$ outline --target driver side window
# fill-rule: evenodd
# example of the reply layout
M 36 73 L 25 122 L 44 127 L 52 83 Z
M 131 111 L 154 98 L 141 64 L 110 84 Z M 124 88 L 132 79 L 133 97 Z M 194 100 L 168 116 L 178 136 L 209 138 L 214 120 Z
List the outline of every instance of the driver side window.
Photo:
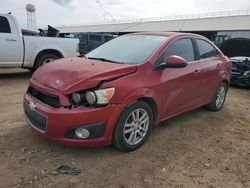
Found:
M 8 20 L 8 19 L 2 16 L 0 16 L 0 27 L 1 25 L 0 29 L 0 33 L 11 33 L 10 26 Z
M 161 57 L 160 60 L 160 62 L 166 62 L 167 58 L 172 55 L 176 55 L 181 57 L 185 59 L 188 62 L 194 61 L 194 54 L 193 45 L 191 39 L 180 39 L 171 45 L 164 53 Z

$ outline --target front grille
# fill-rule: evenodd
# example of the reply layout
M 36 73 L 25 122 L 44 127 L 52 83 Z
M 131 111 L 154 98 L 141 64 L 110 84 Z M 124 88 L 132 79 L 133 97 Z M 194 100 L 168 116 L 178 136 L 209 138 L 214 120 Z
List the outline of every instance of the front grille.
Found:
M 231 74 L 234 75 L 241 75 L 242 73 L 234 71 L 232 71 Z
M 243 72 L 235 67 L 232 67 L 231 74 L 237 76 L 244 74 L 243 73 Z
M 53 95 L 41 92 L 35 89 L 30 87 L 28 91 L 28 93 L 32 96 L 36 98 L 42 102 L 50 106 L 55 108 L 59 108 L 60 106 L 60 100 L 58 96 Z
M 43 115 L 36 111 L 34 110 L 36 109 L 30 109 L 28 105 L 25 102 L 24 107 L 24 111 L 28 121 L 32 127 L 41 132 L 45 132 L 47 128 L 47 117 Z

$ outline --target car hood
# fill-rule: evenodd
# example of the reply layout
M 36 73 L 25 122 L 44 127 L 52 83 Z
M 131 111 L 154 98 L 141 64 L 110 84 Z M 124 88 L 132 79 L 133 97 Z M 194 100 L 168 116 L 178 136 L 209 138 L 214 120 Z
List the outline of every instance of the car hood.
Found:
M 247 58 L 249 60 L 250 58 L 248 57 L 233 57 L 235 58 L 230 58 L 230 59 L 232 62 L 232 70 L 237 70 L 241 72 L 248 71 L 250 70 L 250 61 L 246 61 Z
M 54 89 L 58 90 L 65 94 L 72 92 L 96 87 L 101 81 L 107 81 L 119 78 L 126 75 L 136 72 L 138 66 L 134 65 L 119 64 L 81 58 L 68 58 L 66 59 L 62 59 L 54 61 L 42 66 L 33 74 L 32 79 L 36 80 L 42 84 Z
M 230 57 L 230 60 L 236 62 L 242 62 L 246 60 L 246 59 L 250 60 L 250 57 L 244 56 L 238 56 L 234 57 Z

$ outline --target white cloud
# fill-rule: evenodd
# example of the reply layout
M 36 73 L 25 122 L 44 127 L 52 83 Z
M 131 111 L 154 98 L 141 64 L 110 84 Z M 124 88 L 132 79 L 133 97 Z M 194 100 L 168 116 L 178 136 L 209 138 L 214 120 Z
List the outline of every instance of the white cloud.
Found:
M 27 3 L 31 3 L 35 5 L 37 10 L 36 13 L 38 27 L 44 27 L 48 24 L 53 25 L 68 25 L 89 23 L 107 21 L 142 18 L 167 16 L 172 15 L 189 14 L 206 12 L 232 10 L 250 9 L 250 4 L 249 0 L 216 0 L 212 1 L 206 0 L 174 0 L 176 1 L 168 0 L 96 0 L 41 0 L 43 1 L 35 0 L 24 0 L 20 1 L 12 0 L 0 0 L 0 12 L 5 13 L 10 12 L 17 17 L 20 23 L 23 27 L 26 26 L 26 12 L 25 7 Z

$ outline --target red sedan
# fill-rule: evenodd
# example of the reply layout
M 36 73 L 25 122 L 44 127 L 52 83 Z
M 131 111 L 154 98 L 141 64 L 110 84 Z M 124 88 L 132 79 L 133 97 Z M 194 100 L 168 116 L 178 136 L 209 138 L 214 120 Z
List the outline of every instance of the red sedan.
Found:
M 40 135 L 56 142 L 70 145 L 91 147 L 112 144 L 124 151 L 131 151 L 140 147 L 147 139 L 153 126 L 167 119 L 190 110 L 205 106 L 210 110 L 217 111 L 221 109 L 225 100 L 229 82 L 231 69 L 231 63 L 214 44 L 204 37 L 195 34 L 158 32 L 160 33 L 136 33 L 121 36 L 106 43 L 87 54 L 82 58 L 77 57 L 57 60 L 41 67 L 32 76 L 27 92 L 24 97 L 24 109 L 28 124 Z

